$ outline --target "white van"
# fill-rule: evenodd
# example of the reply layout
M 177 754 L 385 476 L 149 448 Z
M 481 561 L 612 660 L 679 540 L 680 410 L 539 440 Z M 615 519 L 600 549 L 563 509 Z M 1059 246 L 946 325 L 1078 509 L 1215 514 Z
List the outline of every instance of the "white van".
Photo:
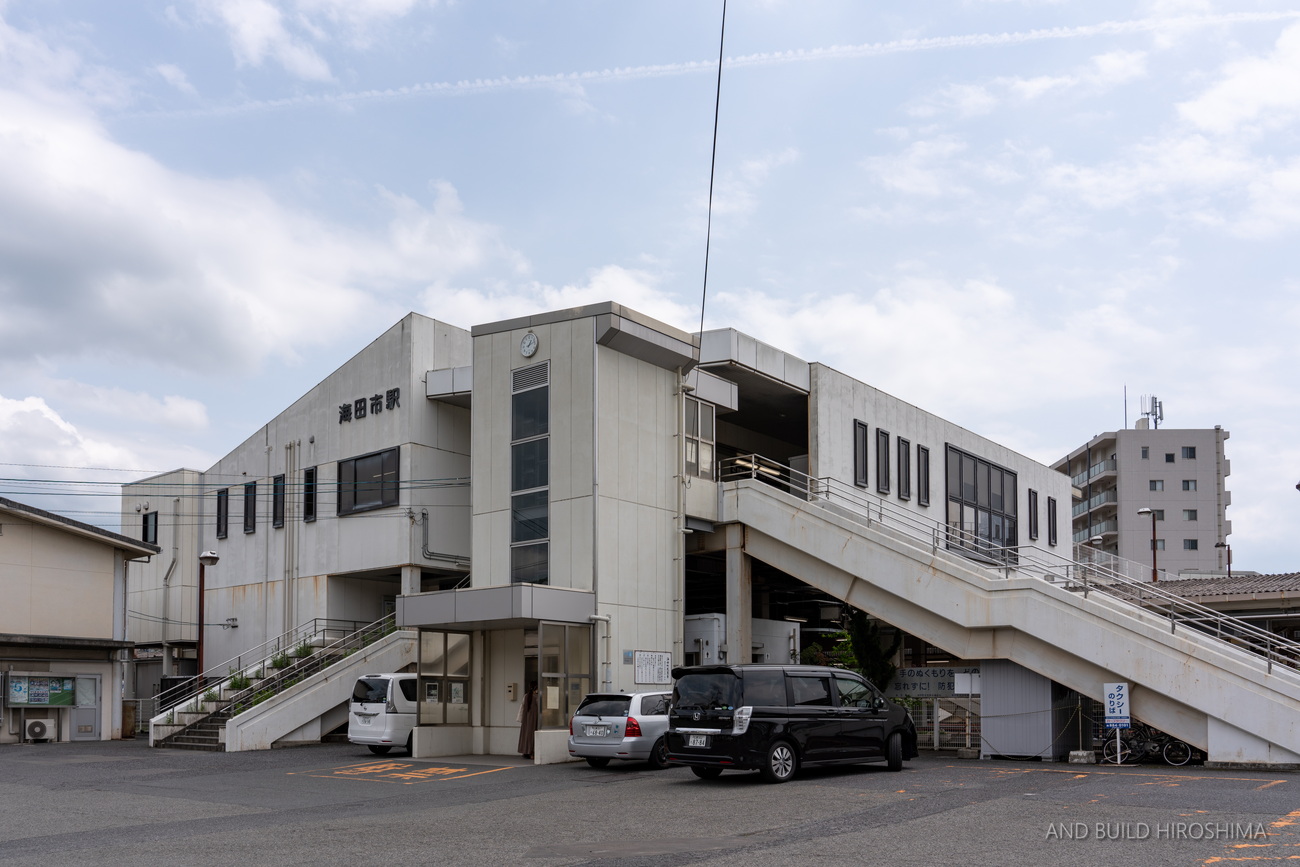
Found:
M 348 739 L 350 743 L 366 745 L 374 754 L 386 754 L 395 746 L 404 746 L 410 754 L 412 747 L 412 732 L 416 723 L 417 701 L 417 674 L 367 674 L 360 677 L 355 684 L 349 710 Z

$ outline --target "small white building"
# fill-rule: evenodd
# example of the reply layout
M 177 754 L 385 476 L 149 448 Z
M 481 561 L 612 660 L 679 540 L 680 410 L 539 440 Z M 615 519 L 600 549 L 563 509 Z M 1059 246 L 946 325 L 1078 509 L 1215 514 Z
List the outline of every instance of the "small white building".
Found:
M 692 335 L 611 302 L 460 329 L 411 313 L 207 471 L 179 471 L 123 487 L 124 522 L 154 509 L 164 554 L 138 574 L 132 633 L 166 649 L 170 671 L 183 672 L 196 652 L 177 604 L 189 605 L 197 551 L 213 550 L 221 561 L 205 570 L 204 655 L 209 668 L 313 618 L 366 623 L 395 608 L 399 625 L 420 630 L 421 720 L 414 742 L 417 755 L 515 752 L 518 701 L 534 685 L 542 702 L 537 761 L 566 759 L 567 720 L 585 692 L 665 687 L 672 669 L 700 651 L 685 644 L 687 616 L 724 614 L 728 662 L 749 661 L 755 649 L 753 620 L 798 623 L 807 637 L 835 625 L 840 601 L 744 553 L 744 524 L 722 523 L 720 473 L 747 473 L 796 491 L 814 484 L 837 484 L 869 501 L 947 526 L 944 545 L 983 559 L 1019 547 L 1070 556 L 1069 524 L 1060 524 L 1072 490 L 1067 476 L 820 363 L 805 361 L 729 328 Z
M 130 643 L 126 639 L 128 566 L 159 552 L 157 547 L 25 504 L 0 497 L 0 663 L 5 674 L 0 698 L 0 744 L 27 741 L 103 740 L 120 738 L 123 726 L 123 682 Z

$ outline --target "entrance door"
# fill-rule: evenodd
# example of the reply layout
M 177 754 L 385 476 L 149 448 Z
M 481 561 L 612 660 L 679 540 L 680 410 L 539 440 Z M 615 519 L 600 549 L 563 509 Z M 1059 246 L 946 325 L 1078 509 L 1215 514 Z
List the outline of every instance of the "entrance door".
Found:
M 101 695 L 99 675 L 78 675 L 75 680 L 75 704 L 71 710 L 70 739 L 74 741 L 85 740 L 101 740 Z

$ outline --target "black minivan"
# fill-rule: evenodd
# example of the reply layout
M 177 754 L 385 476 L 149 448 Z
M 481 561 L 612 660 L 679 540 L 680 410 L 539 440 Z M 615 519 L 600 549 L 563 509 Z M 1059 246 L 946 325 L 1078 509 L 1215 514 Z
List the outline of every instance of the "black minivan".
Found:
M 790 780 L 801 766 L 885 762 L 891 771 L 901 770 L 903 762 L 918 755 L 916 728 L 907 710 L 884 697 L 875 687 L 857 673 L 826 666 L 749 664 L 681 667 L 671 671 L 675 680 L 666 738 L 670 764 L 688 765 L 699 778 L 714 779 L 724 770 L 758 770 L 769 783 Z

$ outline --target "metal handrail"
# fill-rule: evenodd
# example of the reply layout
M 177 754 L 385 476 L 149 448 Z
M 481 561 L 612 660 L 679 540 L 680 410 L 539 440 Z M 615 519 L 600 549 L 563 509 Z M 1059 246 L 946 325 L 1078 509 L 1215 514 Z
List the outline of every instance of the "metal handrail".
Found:
M 382 618 L 314 651 L 310 656 L 290 659 L 288 665 L 276 670 L 275 674 L 265 678 L 230 697 L 226 710 L 231 718 L 280 693 L 333 664 L 391 634 L 398 630 L 393 613 Z
M 324 618 L 315 618 L 299 625 L 288 631 L 223 662 L 210 667 L 203 672 L 187 679 L 160 692 L 154 698 L 157 712 L 152 719 L 180 709 L 212 688 L 215 681 L 218 685 L 234 673 L 248 673 L 280 652 L 291 652 L 304 642 L 311 643 L 328 638 L 341 631 L 346 634 L 368 625 L 366 621 L 358 621 Z
M 1197 634 L 1237 650 L 1245 650 L 1253 660 L 1262 657 L 1267 673 L 1273 674 L 1275 662 L 1290 677 L 1300 679 L 1300 644 L 1180 596 L 1155 583 L 1129 576 L 1128 571 L 1145 574 L 1128 561 L 1082 546 L 1074 546 L 1077 553 L 1090 552 L 1085 559 L 1068 558 L 1035 546 L 998 546 L 959 527 L 949 526 L 831 477 L 816 478 L 759 455 L 743 455 L 721 460 L 719 478 L 722 482 L 750 479 L 771 485 L 869 528 L 883 526 L 926 544 L 932 551 L 947 550 L 1005 578 L 1016 576 L 1034 577 L 1081 591 L 1085 598 L 1094 591 L 1135 608 L 1144 615 L 1156 615 L 1168 624 L 1172 633 L 1180 623 Z
M 168 734 L 165 740 L 172 739 L 204 721 L 213 718 L 228 719 L 266 700 L 398 630 L 394 614 L 390 613 L 379 620 L 365 625 L 328 644 L 312 650 L 308 656 L 286 655 L 283 666 L 277 669 L 274 665 L 275 656 L 267 657 L 257 668 L 246 687 L 236 689 L 229 686 L 232 678 L 244 674 L 238 670 L 213 687 L 221 696 L 216 709 L 202 711 L 204 715 L 202 719 L 188 723 L 182 728 Z M 175 712 L 187 712 L 184 703 L 153 719 L 154 723 L 165 724 L 166 716 Z M 269 676 L 265 676 L 268 670 L 276 672 Z

